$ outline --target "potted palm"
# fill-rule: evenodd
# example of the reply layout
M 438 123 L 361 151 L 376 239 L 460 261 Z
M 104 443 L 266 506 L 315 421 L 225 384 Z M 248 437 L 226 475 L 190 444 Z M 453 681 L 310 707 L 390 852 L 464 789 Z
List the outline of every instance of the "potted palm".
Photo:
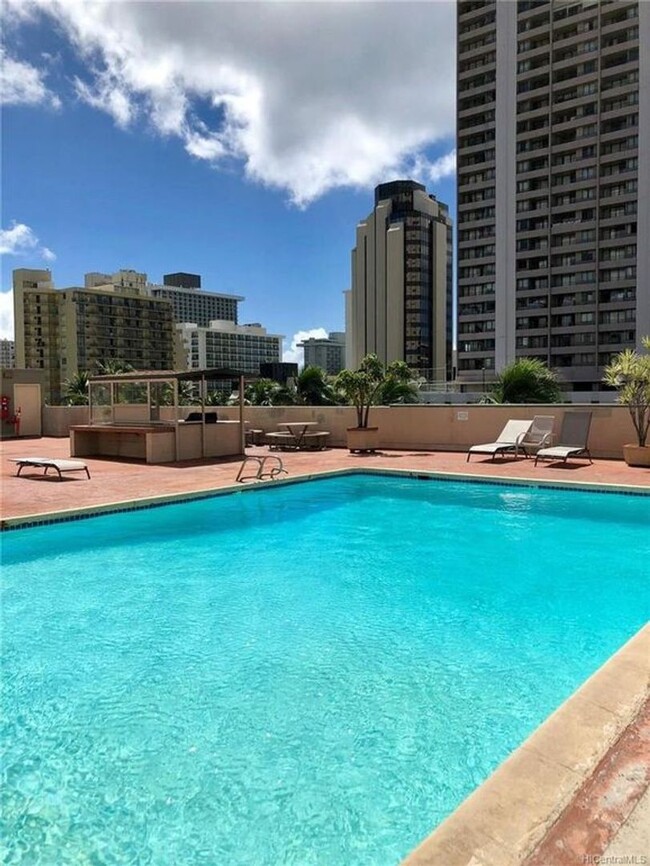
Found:
M 357 425 L 347 429 L 347 444 L 350 452 L 370 452 L 376 450 L 379 440 L 379 427 L 369 425 L 369 414 L 371 406 L 385 402 L 382 398 L 385 393 L 401 390 L 403 398 L 406 391 L 413 388 L 409 385 L 412 378 L 410 369 L 404 361 L 395 361 L 385 366 L 375 354 L 369 354 L 364 358 L 356 371 L 344 370 L 339 373 L 335 381 L 335 386 L 356 409 Z
M 650 467 L 650 447 L 647 442 L 650 425 L 650 354 L 643 354 L 629 349 L 617 354 L 605 370 L 604 382 L 619 390 L 619 402 L 627 406 L 637 434 L 637 444 L 627 444 L 623 446 L 624 459 L 628 465 Z M 650 351 L 650 337 L 645 337 L 642 342 L 644 347 Z

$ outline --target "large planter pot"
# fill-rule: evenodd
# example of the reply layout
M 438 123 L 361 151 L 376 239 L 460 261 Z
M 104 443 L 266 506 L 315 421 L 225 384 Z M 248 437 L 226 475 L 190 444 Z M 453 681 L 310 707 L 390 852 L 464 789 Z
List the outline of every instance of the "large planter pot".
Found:
M 350 452 L 371 452 L 377 449 L 379 441 L 379 427 L 367 427 L 363 428 L 357 427 L 347 428 L 347 444 Z
M 625 462 L 630 466 L 650 467 L 650 446 L 642 446 L 630 444 L 623 445 L 623 451 Z

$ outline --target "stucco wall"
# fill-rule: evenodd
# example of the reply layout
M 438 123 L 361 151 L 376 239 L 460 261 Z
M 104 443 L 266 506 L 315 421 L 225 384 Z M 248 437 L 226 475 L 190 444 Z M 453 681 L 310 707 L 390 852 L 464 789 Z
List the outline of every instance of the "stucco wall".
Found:
M 593 456 L 622 459 L 622 445 L 637 440 L 627 408 L 619 406 L 582 406 L 561 404 L 554 406 L 491 406 L 487 405 L 453 406 L 416 405 L 412 406 L 377 407 L 371 410 L 370 423 L 380 428 L 380 447 L 402 449 L 465 450 L 472 444 L 494 441 L 509 419 L 531 419 L 537 414 L 555 416 L 554 431 L 557 439 L 564 412 L 583 408 L 593 412 L 590 436 L 590 446 Z M 350 407 L 246 407 L 244 416 L 251 426 L 269 432 L 277 429 L 283 421 L 307 420 L 316 421 L 321 429 L 330 431 L 329 444 L 335 447 L 345 445 L 347 427 L 356 425 L 356 412 Z M 219 407 L 219 417 L 236 419 L 238 410 L 234 407 Z
M 88 423 L 88 406 L 44 406 L 42 410 L 42 430 L 44 436 L 61 437 L 67 437 L 69 434 L 69 427 L 72 425 Z
M 564 412 L 582 408 L 592 411 L 593 415 L 589 445 L 595 457 L 622 459 L 622 445 L 637 440 L 627 408 L 619 406 L 588 405 L 583 407 L 562 405 L 553 406 L 491 406 L 487 405 L 455 406 L 416 405 L 412 406 L 376 407 L 371 410 L 370 423 L 380 427 L 380 447 L 400 449 L 429 450 L 466 450 L 470 445 L 493 441 L 509 419 L 531 419 L 537 414 L 555 416 L 554 430 L 557 438 Z M 356 425 L 356 413 L 352 407 L 245 407 L 244 416 L 250 427 L 270 432 L 278 430 L 283 421 L 315 421 L 320 429 L 330 431 L 329 445 L 343 448 L 346 443 L 346 427 Z M 67 436 L 69 424 L 86 423 L 87 407 L 43 407 L 43 434 L 50 436 Z M 239 407 L 209 407 L 211 411 L 217 411 L 220 420 L 238 420 Z

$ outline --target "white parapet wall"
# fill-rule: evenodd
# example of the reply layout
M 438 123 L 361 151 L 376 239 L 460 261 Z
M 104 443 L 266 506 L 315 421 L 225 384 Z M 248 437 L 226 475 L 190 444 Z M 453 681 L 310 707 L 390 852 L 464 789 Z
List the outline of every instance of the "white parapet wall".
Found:
M 466 451 L 469 445 L 493 441 L 509 419 L 531 419 L 536 415 L 551 415 L 555 417 L 554 430 L 557 439 L 564 411 L 590 410 L 593 415 L 589 444 L 593 457 L 622 459 L 622 445 L 636 442 L 635 432 L 627 408 L 621 406 L 564 404 L 543 406 L 537 405 L 470 405 L 464 406 L 415 404 L 403 406 L 373 407 L 370 414 L 370 423 L 380 428 L 380 447 L 390 449 Z M 343 448 L 346 444 L 346 427 L 356 425 L 356 413 L 352 407 L 247 407 L 243 412 L 249 428 L 270 432 L 276 431 L 287 421 L 315 421 L 318 425 L 317 430 L 329 431 L 328 445 Z M 70 425 L 87 423 L 87 407 L 43 407 L 43 436 L 67 436 Z M 218 413 L 219 420 L 239 420 L 239 407 L 217 407 L 208 408 Z

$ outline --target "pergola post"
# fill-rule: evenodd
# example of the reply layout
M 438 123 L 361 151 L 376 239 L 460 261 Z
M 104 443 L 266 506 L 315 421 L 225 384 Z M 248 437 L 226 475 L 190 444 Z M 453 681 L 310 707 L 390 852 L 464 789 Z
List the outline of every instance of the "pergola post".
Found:
M 240 433 L 240 440 L 241 454 L 245 454 L 245 437 L 244 414 L 244 375 L 239 375 L 239 411 Z
M 205 458 L 205 427 L 206 423 L 205 412 L 206 383 L 205 375 L 202 375 L 199 384 L 201 407 L 201 454 L 202 458 Z
M 175 449 L 174 458 L 178 462 L 180 449 L 179 444 L 180 437 L 179 424 L 179 394 L 178 379 L 174 378 L 172 381 L 173 396 L 174 416 Z

